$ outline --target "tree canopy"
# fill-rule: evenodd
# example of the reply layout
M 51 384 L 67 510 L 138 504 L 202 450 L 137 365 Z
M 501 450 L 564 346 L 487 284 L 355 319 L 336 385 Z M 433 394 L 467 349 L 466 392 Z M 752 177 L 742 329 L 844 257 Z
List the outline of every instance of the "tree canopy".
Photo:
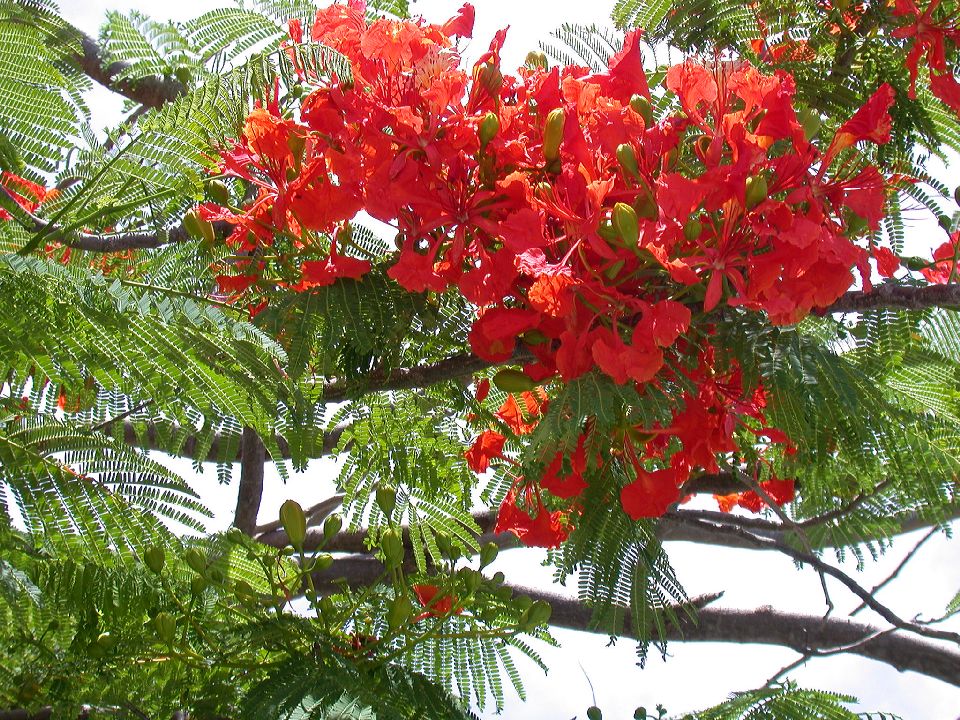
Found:
M 95 39 L 67 23 L 52 0 L 0 0 L 0 355 L 5 376 L 0 402 L 0 701 L 0 717 L 469 718 L 476 708 L 502 707 L 557 626 L 632 638 L 640 665 L 673 642 L 752 642 L 788 646 L 801 656 L 759 688 L 744 688 L 691 718 L 858 718 L 842 688 L 802 689 L 788 678 L 807 659 L 848 652 L 960 686 L 960 592 L 936 618 L 902 617 L 848 568 L 871 561 L 907 531 L 946 532 L 957 515 L 960 460 L 960 200 L 929 169 L 960 150 L 960 86 L 953 73 L 960 37 L 960 4 L 950 1 L 619 0 L 609 25 L 561 25 L 515 70 L 501 64 L 504 30 L 471 62 L 460 56 L 476 11 L 466 3 L 440 25 L 419 19 L 404 0 L 354 1 L 317 8 L 310 0 L 254 0 L 177 23 L 112 12 Z M 780 553 L 820 576 L 825 613 L 809 617 L 785 609 L 716 607 L 719 592 L 690 597 L 671 565 L 669 543 L 678 540 Z M 268 462 L 285 478 L 321 457 L 338 457 L 337 494 L 310 508 L 290 497 L 273 523 L 257 521 Z M 216 465 L 219 481 L 238 485 L 233 527 L 209 534 L 210 502 L 149 451 Z M 488 569 L 501 549 L 541 547 L 558 583 L 576 579 L 577 599 L 563 598 Z M 92 126 L 87 94 L 96 83 L 126 98 L 124 121 L 100 135 Z M 941 237 L 910 240 L 905 216 L 922 211 L 938 218 Z M 838 583 L 872 613 L 870 622 L 838 613 L 831 594 Z M 665 718 L 666 710 L 638 709 L 635 717 Z

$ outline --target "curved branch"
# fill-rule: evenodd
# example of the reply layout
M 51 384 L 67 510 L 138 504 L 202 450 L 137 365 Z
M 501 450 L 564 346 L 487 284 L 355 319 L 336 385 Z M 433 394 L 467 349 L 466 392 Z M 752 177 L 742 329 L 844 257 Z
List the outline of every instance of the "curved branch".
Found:
M 255 430 L 249 427 L 244 427 L 242 432 L 241 447 L 241 470 L 237 502 L 233 524 L 246 534 L 251 535 L 255 532 L 257 518 L 262 498 L 266 457 L 265 446 Z

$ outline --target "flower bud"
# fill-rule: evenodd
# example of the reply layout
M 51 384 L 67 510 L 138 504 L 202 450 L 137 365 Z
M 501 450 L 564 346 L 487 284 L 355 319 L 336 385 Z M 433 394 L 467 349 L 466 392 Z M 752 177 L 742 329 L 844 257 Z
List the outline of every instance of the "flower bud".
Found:
M 646 126 L 649 127 L 653 124 L 653 110 L 650 101 L 645 97 L 635 93 L 630 100 L 630 107 L 643 118 Z
M 233 544 L 239 545 L 243 543 L 246 536 L 244 534 L 240 529 L 232 525 L 225 533 L 225 537 L 227 541 Z
M 215 232 L 213 226 L 209 221 L 201 219 L 195 208 L 191 209 L 184 214 L 182 221 L 182 226 L 189 236 L 198 241 L 213 245 L 215 241 Z
M 229 204 L 230 196 L 229 187 L 222 181 L 217 179 L 213 179 L 206 182 L 206 190 L 208 195 L 217 205 L 226 206 Z
M 684 237 L 689 241 L 693 241 L 699 238 L 704 227 L 698 218 L 692 216 L 684 226 L 683 231 Z
M 621 143 L 616 150 L 616 155 L 619 163 L 625 174 L 635 178 L 639 176 L 639 170 L 637 157 L 633 146 L 627 143 Z
M 497 558 L 499 550 L 497 546 L 494 542 L 488 542 L 481 548 L 479 556 L 480 568 L 485 567 L 493 562 Z
M 143 556 L 144 562 L 149 569 L 154 573 L 159 575 L 162 571 L 165 564 L 165 553 L 162 547 L 153 546 L 146 549 Z
M 191 581 L 191 593 L 196 596 L 201 595 L 206 590 L 209 584 L 205 577 L 196 576 Z
M 387 620 L 390 630 L 396 631 L 405 625 L 408 621 L 413 611 L 412 603 L 405 594 L 396 596 L 390 604 L 387 615 Z
M 530 51 L 526 56 L 525 61 L 525 65 L 532 69 L 540 68 L 543 69 L 548 69 L 548 59 L 545 53 L 541 51 Z
M 499 131 L 500 127 L 500 121 L 496 113 L 488 111 L 479 124 L 478 136 L 482 147 L 485 147 L 496 135 Z
M 563 137 L 565 121 L 565 111 L 561 108 L 556 108 L 548 114 L 545 123 L 543 146 L 543 152 L 544 156 L 547 161 L 553 161 L 559 159 L 559 150 Z
M 755 175 L 747 178 L 746 182 L 745 199 L 746 209 L 752 209 L 768 198 L 768 186 L 767 181 L 764 175 Z
M 177 624 L 176 618 L 169 613 L 165 612 L 160 612 L 154 617 L 153 622 L 154 629 L 159 639 L 168 645 L 172 643 L 175 637 Z
M 659 216 L 659 208 L 654 197 L 652 192 L 645 186 L 643 186 L 634 201 L 633 207 L 638 217 L 649 220 L 656 220 Z
M 587 711 L 587 720 L 602 720 L 602 711 L 596 706 L 591 706 Z
M 393 569 L 400 566 L 403 561 L 405 553 L 402 537 L 398 530 L 391 528 L 385 532 L 381 538 L 381 548 L 383 552 L 385 565 L 389 569 Z
M 297 551 L 302 551 L 306 535 L 306 516 L 300 504 L 294 500 L 288 499 L 281 506 L 279 515 L 281 524 L 288 537 L 290 543 Z
M 390 518 L 396 505 L 396 489 L 390 485 L 381 485 L 377 487 L 375 494 L 376 503 L 387 518 Z
M 503 77 L 501 72 L 497 66 L 489 62 L 475 67 L 473 73 L 474 82 L 493 96 L 497 95 L 503 83 Z
M 322 572 L 328 569 L 332 566 L 334 559 L 332 555 L 328 553 L 320 553 L 314 560 L 311 568 L 311 572 Z
M 497 372 L 492 379 L 494 384 L 501 390 L 505 392 L 520 392 L 532 390 L 536 385 L 535 381 L 525 373 L 519 370 L 509 368 L 505 368 Z
M 206 557 L 198 548 L 188 548 L 184 554 L 184 559 L 187 565 L 196 572 L 201 575 L 205 573 L 207 568 L 207 562 Z
M 638 244 L 639 238 L 639 228 L 637 215 L 634 209 L 629 205 L 623 202 L 619 202 L 615 204 L 612 214 L 612 223 L 619 236 L 627 246 L 634 247 Z
M 334 513 L 327 517 L 323 526 L 323 530 L 324 542 L 328 541 L 339 532 L 342 527 L 343 523 L 342 517 L 338 514 Z
M 955 201 L 959 206 L 960 204 L 960 186 L 958 186 L 954 191 L 954 195 L 953 196 Z

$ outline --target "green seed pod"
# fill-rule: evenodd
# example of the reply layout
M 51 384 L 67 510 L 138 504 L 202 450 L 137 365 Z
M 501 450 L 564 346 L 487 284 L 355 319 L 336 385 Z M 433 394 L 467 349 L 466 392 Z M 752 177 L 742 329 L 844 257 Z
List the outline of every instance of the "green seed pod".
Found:
M 398 595 L 393 600 L 388 609 L 387 618 L 389 629 L 395 631 L 406 625 L 413 611 L 412 603 L 406 595 Z
M 619 163 L 625 174 L 635 178 L 639 176 L 639 169 L 637 157 L 633 146 L 627 143 L 621 143 L 616 150 L 616 155 Z
M 485 567 L 495 561 L 498 555 L 499 550 L 497 546 L 494 542 L 488 542 L 481 548 L 479 556 L 480 568 Z
M 529 391 L 536 387 L 536 383 L 527 375 L 523 372 L 519 370 L 509 368 L 505 368 L 497 372 L 492 379 L 494 384 L 501 390 L 505 392 L 516 392 Z
M 300 504 L 294 500 L 288 499 L 280 506 L 279 518 L 282 526 L 288 537 L 290 543 L 297 551 L 302 551 L 306 535 L 306 516 Z
M 565 121 L 565 111 L 561 108 L 556 108 L 548 114 L 545 124 L 543 144 L 543 153 L 546 160 L 551 162 L 559 158 L 559 150 L 563 137 Z
M 602 711 L 596 706 L 591 706 L 587 711 L 587 720 L 602 720 Z
M 383 533 L 381 540 L 381 547 L 383 552 L 385 564 L 389 570 L 400 566 L 404 560 L 405 551 L 401 534 L 398 530 L 392 528 Z
M 221 206 L 228 206 L 230 199 L 230 192 L 228 187 L 222 180 L 214 179 L 206 182 L 206 190 L 209 197 L 217 204 Z
M 323 532 L 324 540 L 328 541 L 339 532 L 342 527 L 343 523 L 342 517 L 338 514 L 334 513 L 327 517 L 323 526 Z
M 548 59 L 545 53 L 541 51 L 531 51 L 526 55 L 525 62 L 526 66 L 532 69 L 540 68 L 543 69 L 547 69 L 548 65 Z
M 500 121 L 496 113 L 488 111 L 479 124 L 478 136 L 482 147 L 485 147 L 496 135 L 499 131 L 500 127 Z
M 196 572 L 202 575 L 207 571 L 207 560 L 205 555 L 198 548 L 188 548 L 184 554 L 184 559 L 188 566 Z
M 198 241 L 210 244 L 215 243 L 215 232 L 212 224 L 208 221 L 201 219 L 195 208 L 191 209 L 184 214 L 182 221 L 182 226 L 189 236 Z
M 634 209 L 626 203 L 619 202 L 615 204 L 612 214 L 612 222 L 619 236 L 628 247 L 634 247 L 638 244 L 639 238 L 639 231 L 638 218 Z
M 761 175 L 747 177 L 745 195 L 745 201 L 747 210 L 752 209 L 768 198 L 768 185 L 765 176 Z
M 153 618 L 153 625 L 157 635 L 160 640 L 168 645 L 172 643 L 175 637 L 177 624 L 176 618 L 168 612 L 160 612 Z
M 699 238 L 703 230 L 703 226 L 699 219 L 692 217 L 684 226 L 683 231 L 684 237 L 689 241 L 693 241 Z
M 155 546 L 145 549 L 143 556 L 144 562 L 149 569 L 154 573 L 159 575 L 162 571 L 165 564 L 165 553 L 162 547 Z
M 645 97 L 635 93 L 630 100 L 630 107 L 642 117 L 647 127 L 653 125 L 653 109 L 649 100 Z
M 377 487 L 375 495 L 376 503 L 387 518 L 390 518 L 396 505 L 396 489 L 391 485 L 381 485 Z

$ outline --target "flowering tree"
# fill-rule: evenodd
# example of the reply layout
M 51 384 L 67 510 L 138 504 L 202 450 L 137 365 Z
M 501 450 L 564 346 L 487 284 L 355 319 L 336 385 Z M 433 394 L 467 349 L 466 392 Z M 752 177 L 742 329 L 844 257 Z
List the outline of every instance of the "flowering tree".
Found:
M 468 704 L 501 706 L 505 679 L 522 693 L 520 656 L 540 661 L 530 639 L 549 640 L 550 624 L 636 638 L 641 661 L 670 641 L 731 640 L 780 644 L 812 656 L 849 651 L 957 685 L 960 635 L 941 624 L 960 609 L 960 596 L 931 621 L 901 618 L 838 564 L 845 551 L 877 553 L 911 528 L 944 529 L 958 511 L 960 332 L 955 199 L 925 170 L 928 158 L 960 149 L 960 90 L 952 69 L 960 34 L 954 2 L 699 2 L 619 2 L 613 30 L 564 25 L 516 71 L 501 66 L 504 30 L 472 64 L 457 49 L 473 34 L 474 8 L 466 3 L 442 26 L 407 17 L 406 3 L 353 1 L 317 9 L 302 0 L 278 0 L 211 12 L 182 25 L 111 13 L 97 42 L 67 24 L 47 0 L 0 1 L 0 142 L 1 344 L 6 376 L 0 414 L 0 590 L 0 698 L 22 718 L 57 714 L 225 717 L 469 717 Z M 663 544 L 673 539 L 781 552 L 822 578 L 826 617 L 711 607 L 717 596 L 687 597 Z M 784 670 L 761 689 L 741 693 L 701 717 L 855 717 L 844 696 L 796 688 Z M 275 522 L 257 525 L 266 462 L 284 474 L 326 455 L 341 456 L 337 495 L 309 509 L 288 499 Z M 227 533 L 204 536 L 205 500 L 144 449 L 216 463 L 224 483 L 240 464 L 235 525 Z M 485 570 L 502 548 L 541 547 L 560 579 L 579 573 L 579 600 L 562 600 Z M 101 142 L 89 129 L 84 94 L 94 81 L 128 98 L 128 117 Z M 946 235 L 916 256 L 904 251 L 904 208 L 935 212 Z M 836 616 L 826 579 L 836 580 L 877 615 L 875 625 Z

